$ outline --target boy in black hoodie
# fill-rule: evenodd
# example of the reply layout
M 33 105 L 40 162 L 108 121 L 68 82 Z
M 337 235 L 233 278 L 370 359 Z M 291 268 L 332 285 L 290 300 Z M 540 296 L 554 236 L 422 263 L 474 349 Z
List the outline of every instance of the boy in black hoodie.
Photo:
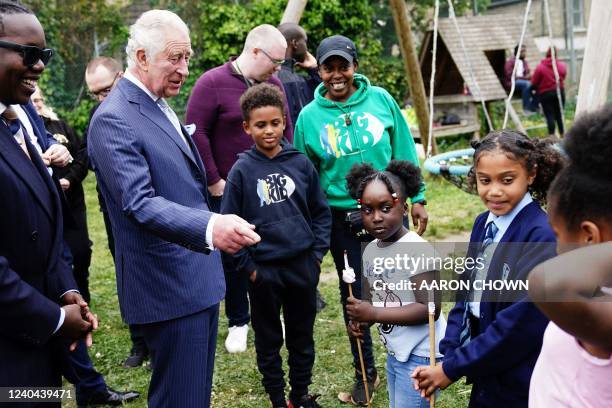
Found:
M 229 263 L 240 273 L 249 273 L 249 294 L 258 368 L 263 377 L 262 383 L 271 400 L 273 407 L 320 407 L 308 392 L 315 357 L 313 330 L 316 311 L 316 289 L 319 278 L 321 261 L 329 246 L 331 215 L 316 172 L 308 158 L 282 139 L 285 125 L 284 97 L 278 88 L 265 83 L 251 87 L 240 99 L 245 131 L 253 137 L 256 146 L 241 154 L 228 175 L 221 208 L 222 213 L 237 214 L 256 226 L 262 240 L 256 247 L 243 250 L 232 256 L 224 254 L 224 262 Z M 288 406 L 284 394 L 285 383 L 280 350 L 283 343 L 283 331 L 280 318 L 281 308 L 284 316 L 288 355 L 290 393 Z

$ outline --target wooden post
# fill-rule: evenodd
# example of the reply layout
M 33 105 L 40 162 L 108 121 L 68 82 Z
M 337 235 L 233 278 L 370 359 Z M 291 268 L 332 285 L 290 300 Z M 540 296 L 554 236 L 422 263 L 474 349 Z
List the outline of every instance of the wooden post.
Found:
M 425 91 L 424 84 L 415 48 L 407 10 L 404 0 L 390 0 L 390 4 L 394 19 L 395 27 L 409 82 L 409 86 L 416 114 L 421 141 L 426 152 L 428 148 L 429 116 Z M 434 136 L 432 139 L 432 154 L 437 154 L 437 149 Z
M 610 66 L 612 58 L 612 45 L 609 28 L 612 24 L 612 0 L 592 0 L 587 34 L 586 45 L 583 61 L 576 110 L 576 117 L 585 112 L 594 110 L 604 105 L 607 99 L 608 85 L 610 74 Z
M 287 5 L 281 20 L 281 23 L 285 23 L 289 22 L 299 24 L 302 15 L 305 9 L 308 0 L 288 0 Z

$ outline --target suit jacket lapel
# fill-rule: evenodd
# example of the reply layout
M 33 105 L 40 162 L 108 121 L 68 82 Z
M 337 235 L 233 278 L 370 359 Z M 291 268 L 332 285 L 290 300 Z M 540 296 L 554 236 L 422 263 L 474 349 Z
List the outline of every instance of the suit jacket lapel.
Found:
M 25 139 L 32 161 L 28 159 L 15 139 L 6 126 L 0 124 L 0 155 L 4 156 L 8 165 L 12 167 L 17 176 L 22 179 L 42 206 L 49 217 L 53 220 L 54 214 L 52 208 L 53 203 L 49 202 L 46 195 L 43 194 L 44 189 L 50 189 L 50 178 L 42 161 L 38 153 L 26 136 Z
M 189 147 L 192 153 L 195 160 L 194 161 L 197 165 L 201 172 L 205 175 L 205 169 L 203 163 L 196 147 L 194 143 L 192 138 L 187 131 L 184 126 L 181 126 L 183 134 L 189 145 Z
M 185 143 L 163 111 L 144 91 L 127 79 L 122 78 L 117 86 L 124 91 L 129 101 L 139 105 L 140 113 L 155 123 L 159 128 L 163 130 L 188 158 L 197 166 L 194 154 L 191 150 Z M 181 127 L 184 134 L 186 131 Z

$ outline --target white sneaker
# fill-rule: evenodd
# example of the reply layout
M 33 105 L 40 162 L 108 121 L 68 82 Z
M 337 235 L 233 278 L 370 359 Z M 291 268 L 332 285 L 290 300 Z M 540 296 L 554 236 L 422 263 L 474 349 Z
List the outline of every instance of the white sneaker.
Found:
M 225 345 L 226 349 L 229 353 L 236 353 L 245 352 L 247 348 L 247 338 L 249 327 L 247 324 L 240 326 L 235 326 L 229 327 L 228 331 L 228 335 L 225 341 Z

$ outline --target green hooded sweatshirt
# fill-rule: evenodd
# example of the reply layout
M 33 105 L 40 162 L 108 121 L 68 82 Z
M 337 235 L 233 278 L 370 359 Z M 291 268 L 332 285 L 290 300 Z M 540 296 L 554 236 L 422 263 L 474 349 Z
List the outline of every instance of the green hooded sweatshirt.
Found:
M 330 207 L 342 210 L 356 209 L 358 203 L 351 198 L 346 187 L 345 177 L 355 163 L 370 163 L 376 170 L 383 170 L 392 159 L 411 161 L 416 167 L 420 166 L 413 138 L 398 105 L 389 93 L 382 88 L 371 85 L 367 77 L 356 73 L 354 77 L 354 83 L 357 89 L 345 103 L 335 102 L 325 98 L 327 90 L 321 83 L 315 91 L 315 99 L 301 110 L 295 129 L 294 144 L 296 148 L 306 154 L 313 163 L 319 174 L 321 186 L 327 197 Z M 411 199 L 412 203 L 424 200 L 425 185 L 422 184 L 419 194 Z

